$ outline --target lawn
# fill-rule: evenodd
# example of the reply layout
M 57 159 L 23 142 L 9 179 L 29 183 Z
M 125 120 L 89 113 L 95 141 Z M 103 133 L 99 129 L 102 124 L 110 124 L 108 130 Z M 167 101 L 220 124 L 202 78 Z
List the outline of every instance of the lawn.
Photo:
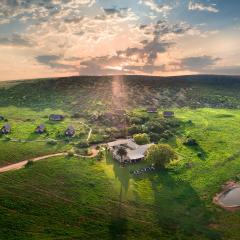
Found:
M 240 110 L 232 110 L 205 108 L 193 110 L 187 109 L 175 109 L 176 117 L 180 119 L 183 123 L 176 138 L 169 141 L 179 155 L 179 161 L 170 165 L 166 171 L 150 173 L 135 177 L 130 174 L 129 170 L 140 168 L 148 163 L 144 162 L 122 168 L 108 156 L 105 160 L 99 162 L 93 159 L 63 157 L 53 158 L 35 163 L 30 167 L 18 171 L 5 173 L 0 175 L 0 232 L 1 239 L 93 239 L 146 239 L 159 239 L 204 240 L 210 239 L 237 240 L 240 234 L 240 212 L 227 212 L 212 203 L 212 198 L 220 189 L 221 185 L 230 179 L 234 179 L 239 175 L 240 163 L 240 132 L 239 128 L 240 116 Z M 185 136 L 190 136 L 198 141 L 199 146 L 194 148 L 183 145 Z M 204 152 L 203 159 L 196 154 L 200 151 Z M 18 152 L 17 146 L 14 151 Z

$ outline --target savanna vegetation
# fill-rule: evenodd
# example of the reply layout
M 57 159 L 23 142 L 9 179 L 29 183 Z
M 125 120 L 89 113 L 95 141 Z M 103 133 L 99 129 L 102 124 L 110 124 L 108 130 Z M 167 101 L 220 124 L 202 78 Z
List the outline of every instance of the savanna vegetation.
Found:
M 147 135 L 155 144 L 168 144 L 178 157 L 164 163 L 165 168 L 137 176 L 132 175 L 130 171 L 150 165 L 148 161 L 122 167 L 104 150 L 95 158 L 78 158 L 70 154 L 64 157 L 54 157 L 38 162 L 29 162 L 26 168 L 16 171 L 0 174 L 0 239 L 18 240 L 47 239 L 137 239 L 150 240 L 154 239 L 207 240 L 221 239 L 226 240 L 239 240 L 239 233 L 240 211 L 228 212 L 215 205 L 212 200 L 223 184 L 230 179 L 239 181 L 240 157 L 239 129 L 240 118 L 239 81 L 235 78 L 205 77 L 201 79 L 190 77 L 157 81 L 153 78 L 145 79 L 134 76 L 112 82 L 110 78 L 91 79 L 85 78 L 32 81 L 18 84 L 5 85 L 0 90 L 0 115 L 4 116 L 12 127 L 11 134 L 0 137 L 0 164 L 4 166 L 11 163 L 50 153 L 76 150 L 83 155 L 87 154 L 89 146 L 98 142 L 104 142 L 120 136 L 139 134 Z M 56 123 L 49 122 L 47 116 L 52 113 L 60 113 L 66 116 L 64 121 Z M 68 125 L 73 125 L 76 130 L 76 137 L 66 138 L 63 134 Z M 35 126 L 42 123 L 46 125 L 47 132 L 41 135 L 35 135 Z M 161 112 L 166 109 L 174 111 L 176 118 L 164 119 Z M 151 104 L 159 108 L 157 113 L 149 113 L 144 109 Z M 123 85 L 126 91 L 114 91 Z M 117 109 L 124 109 L 126 113 L 118 113 Z M 92 129 L 91 138 L 87 141 L 90 129 Z M 6 122 L 1 120 L 0 127 Z

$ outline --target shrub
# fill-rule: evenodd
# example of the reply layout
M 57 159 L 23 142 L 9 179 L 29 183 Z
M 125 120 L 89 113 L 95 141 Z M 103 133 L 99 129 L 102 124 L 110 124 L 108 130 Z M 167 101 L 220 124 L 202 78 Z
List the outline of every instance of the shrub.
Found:
M 133 125 L 132 126 L 128 128 L 128 132 L 130 135 L 137 134 L 142 132 L 142 130 L 141 126 Z
M 79 113 L 75 113 L 70 117 L 75 118 L 80 118 L 81 116 L 81 114 Z
M 89 144 L 86 142 L 79 142 L 75 144 L 76 147 L 81 148 L 85 148 L 89 147 Z
M 151 142 L 158 142 L 160 140 L 161 136 L 162 135 L 152 132 L 150 132 L 149 135 Z
M 165 130 L 165 126 L 160 122 L 155 121 L 151 121 L 147 123 L 146 124 L 146 128 L 147 128 L 149 132 L 161 133 Z
M 34 163 L 32 160 L 28 160 L 30 161 L 27 161 L 26 165 L 25 163 L 25 168 L 27 168 L 31 167 Z
M 144 123 L 144 120 L 142 118 L 136 117 L 132 117 L 130 118 L 130 122 L 131 124 L 135 124 L 139 125 Z
M 184 145 L 189 146 L 198 146 L 198 144 L 196 140 L 197 139 L 194 139 L 190 137 L 186 139 L 184 143 Z
M 57 141 L 55 140 L 49 140 L 48 139 L 47 144 L 52 145 L 56 145 L 57 143 Z
M 69 157 L 73 157 L 75 152 L 74 151 L 73 149 L 72 149 L 68 151 L 67 154 Z
M 142 134 L 136 134 L 133 136 L 134 140 L 137 144 L 142 145 L 149 143 L 150 143 L 150 139 L 148 135 L 149 134 L 144 133 Z

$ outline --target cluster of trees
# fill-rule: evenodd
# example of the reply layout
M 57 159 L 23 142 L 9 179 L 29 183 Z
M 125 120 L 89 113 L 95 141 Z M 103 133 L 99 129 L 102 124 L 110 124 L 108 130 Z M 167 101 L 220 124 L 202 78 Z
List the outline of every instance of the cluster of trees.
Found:
M 157 142 L 160 140 L 164 141 L 169 139 L 170 138 L 175 135 L 177 130 L 180 125 L 180 121 L 176 119 L 164 119 L 157 116 L 151 119 L 150 119 L 144 115 L 143 116 L 143 117 L 138 116 L 130 117 L 129 121 L 131 125 L 128 129 L 128 133 L 132 135 L 137 134 L 141 134 L 145 133 L 149 135 L 151 143 L 152 142 Z
M 173 160 L 177 158 L 177 156 L 173 149 L 170 145 L 166 144 L 156 144 L 154 145 L 153 145 L 148 149 L 146 157 L 146 160 L 154 164 L 156 168 L 165 168 L 165 166 Z

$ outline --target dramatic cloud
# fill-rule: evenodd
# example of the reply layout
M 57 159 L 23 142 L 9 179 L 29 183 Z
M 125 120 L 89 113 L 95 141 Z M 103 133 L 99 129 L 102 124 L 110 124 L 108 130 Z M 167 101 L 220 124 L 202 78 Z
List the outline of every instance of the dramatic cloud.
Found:
M 17 34 L 13 34 L 9 37 L 0 37 L 0 45 L 11 46 L 28 47 L 34 46 L 33 45 L 33 43 L 27 38 L 21 35 Z
M 188 9 L 191 10 L 206 11 L 216 13 L 220 11 L 216 8 L 216 4 L 210 4 L 212 5 L 206 4 L 202 4 L 204 3 L 190 1 L 189 4 Z
M 41 56 L 37 56 L 36 59 L 40 64 L 43 64 L 48 66 L 52 68 L 69 69 L 77 70 L 76 69 L 75 65 L 74 67 L 73 65 L 60 63 L 60 61 L 63 59 L 59 56 L 53 55 L 39 55 Z
M 237 73 L 240 53 L 238 23 L 240 2 L 235 0 L 230 4 L 228 0 L 223 0 L 218 5 L 214 5 L 214 0 L 134 0 L 130 1 L 82 0 L 0 0 L 1 4 L 0 9 L 0 78 L 4 80 L 8 79 L 21 78 L 72 75 L 80 73 L 90 75 L 119 74 L 136 74 L 173 75 L 197 73 L 232 72 Z M 211 12 L 219 14 L 206 14 L 206 12 Z M 192 13 L 197 10 L 197 14 Z
M 221 59 L 219 58 L 214 58 L 210 56 L 201 56 L 197 57 L 190 57 L 182 59 L 182 66 L 187 69 L 197 71 L 205 69 L 214 65 Z

